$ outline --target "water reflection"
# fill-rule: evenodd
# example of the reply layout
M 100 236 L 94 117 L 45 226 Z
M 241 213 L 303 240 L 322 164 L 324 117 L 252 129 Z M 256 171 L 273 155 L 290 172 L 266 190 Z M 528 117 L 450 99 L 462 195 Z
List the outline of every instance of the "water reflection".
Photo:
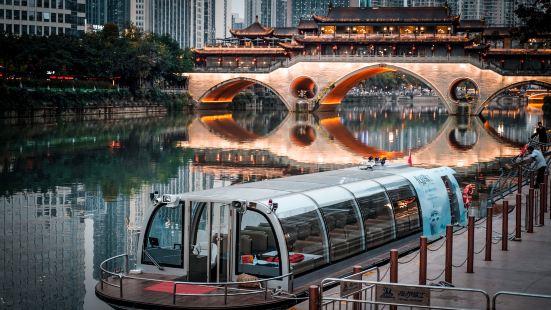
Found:
M 456 168 L 463 177 L 462 182 L 477 181 L 481 184 L 492 175 L 486 167 L 498 158 L 516 154 L 519 148 L 513 143 L 525 140 L 540 116 L 536 114 L 487 114 L 484 119 L 448 117 L 436 111 L 427 113 L 411 110 L 395 112 L 365 108 L 328 115 L 300 115 L 277 112 L 256 114 L 249 112 L 224 112 L 193 117 L 182 115 L 97 121 L 59 120 L 30 124 L 5 120 L 0 138 L 4 142 L 0 148 L 0 189 L 1 255 L 0 308 L 89 309 L 108 308 L 94 297 L 93 288 L 97 280 L 99 263 L 110 256 L 134 252 L 141 223 L 149 207 L 149 192 L 157 190 L 163 193 L 176 193 L 229 185 L 235 183 L 338 168 L 358 164 L 367 154 L 386 154 L 400 159 L 411 147 L 415 165 L 448 165 Z

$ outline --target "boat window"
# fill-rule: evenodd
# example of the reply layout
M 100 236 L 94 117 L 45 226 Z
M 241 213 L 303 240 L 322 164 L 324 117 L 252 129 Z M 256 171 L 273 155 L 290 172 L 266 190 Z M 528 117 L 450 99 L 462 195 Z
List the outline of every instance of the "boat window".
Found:
M 389 176 L 376 181 L 385 187 L 388 195 L 392 203 L 396 226 L 396 236 L 397 238 L 408 235 L 419 230 L 420 229 L 419 210 L 418 202 L 414 188 L 406 179 L 398 176 Z
M 305 193 L 316 201 L 320 207 L 325 221 L 327 233 L 329 237 L 331 260 L 336 261 L 353 255 L 364 250 L 363 234 L 360 222 L 359 212 L 352 194 L 348 191 L 339 187 L 333 187 L 320 190 L 309 191 Z
M 368 249 L 373 248 L 391 241 L 395 238 L 394 220 L 391 203 L 383 187 L 375 182 L 367 181 L 352 183 L 344 186 L 354 193 L 362 215 L 366 238 L 366 245 Z
M 449 201 L 450 205 L 451 219 L 451 223 L 454 224 L 458 223 L 460 220 L 460 214 L 458 198 L 456 194 L 456 189 L 455 185 L 451 182 L 448 176 L 441 176 L 442 179 L 446 188 Z
M 272 227 L 267 218 L 257 211 L 251 210 L 247 210 L 240 218 L 238 241 L 239 254 L 237 263 L 237 269 L 239 273 L 245 273 L 259 276 L 274 277 L 280 275 L 280 255 L 276 238 Z
M 295 194 L 274 199 L 274 203 L 278 203 L 278 207 L 276 214 L 280 221 L 285 236 L 289 257 L 291 271 L 296 275 L 315 269 L 329 262 L 329 255 L 327 238 L 322 228 L 323 226 L 320 214 L 316 206 L 310 198 L 300 194 Z
M 152 217 L 152 221 L 150 221 L 144 241 L 145 245 L 141 263 L 148 264 L 154 264 L 154 261 L 161 266 L 183 268 L 182 249 L 183 232 L 182 230 L 183 208 L 181 204 L 176 207 L 171 207 L 163 206 L 158 208 Z

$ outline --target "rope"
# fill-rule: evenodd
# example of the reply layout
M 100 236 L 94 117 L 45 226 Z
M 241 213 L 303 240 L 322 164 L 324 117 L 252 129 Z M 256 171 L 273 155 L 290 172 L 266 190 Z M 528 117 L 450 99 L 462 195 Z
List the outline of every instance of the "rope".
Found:
M 436 277 L 435 278 L 431 278 L 427 277 L 428 282 L 429 281 L 433 281 L 439 278 L 444 274 L 445 270 L 444 268 L 441 273 Z
M 458 265 L 454 265 L 452 261 L 452 267 L 459 268 L 463 266 L 467 261 L 467 258 L 465 258 L 465 259 L 462 263 Z
M 430 251 L 434 251 L 433 252 L 437 251 L 443 247 L 446 242 L 446 237 L 442 238 L 445 240 L 435 249 L 432 249 L 429 247 L 426 248 Z
M 385 278 L 388 273 L 390 269 L 390 264 L 389 267 L 387 269 L 380 278 L 379 281 L 381 281 Z
M 455 237 L 456 236 L 459 236 L 463 234 L 468 231 L 467 227 L 465 227 L 463 231 L 459 233 L 456 233 L 461 230 L 461 229 L 456 232 L 454 232 Z
M 412 261 L 419 255 L 420 251 L 417 251 L 415 255 L 410 259 L 404 262 L 402 262 L 398 261 L 398 264 L 406 264 Z
M 486 247 L 486 244 L 484 244 L 484 245 L 480 251 L 475 251 L 475 254 L 479 254 L 483 252 Z

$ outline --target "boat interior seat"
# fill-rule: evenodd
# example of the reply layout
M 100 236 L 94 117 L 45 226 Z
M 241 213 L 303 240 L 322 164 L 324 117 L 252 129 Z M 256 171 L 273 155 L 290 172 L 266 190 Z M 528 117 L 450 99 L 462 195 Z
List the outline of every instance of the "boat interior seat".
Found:
M 248 235 L 241 235 L 239 241 L 240 255 L 248 255 L 252 253 L 252 238 Z
M 240 235 L 248 235 L 251 239 L 252 240 L 251 247 L 251 254 L 255 255 L 257 254 L 261 254 L 266 252 L 268 248 L 268 238 L 267 233 L 263 231 L 247 230 L 243 230 Z
M 267 245 L 268 251 L 274 250 L 277 248 L 275 239 L 274 234 L 271 227 L 269 226 L 256 226 L 258 227 L 252 226 L 248 226 L 244 229 L 246 230 L 250 230 L 255 231 L 253 230 L 265 232 L 267 235 Z

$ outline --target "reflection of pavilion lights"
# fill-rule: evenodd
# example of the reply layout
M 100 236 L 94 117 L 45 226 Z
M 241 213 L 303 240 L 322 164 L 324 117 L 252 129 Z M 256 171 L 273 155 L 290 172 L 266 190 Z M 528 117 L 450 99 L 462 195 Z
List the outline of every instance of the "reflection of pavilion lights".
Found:
M 389 132 L 389 136 L 388 137 L 389 143 L 393 143 L 394 141 L 394 134 L 393 132 Z

